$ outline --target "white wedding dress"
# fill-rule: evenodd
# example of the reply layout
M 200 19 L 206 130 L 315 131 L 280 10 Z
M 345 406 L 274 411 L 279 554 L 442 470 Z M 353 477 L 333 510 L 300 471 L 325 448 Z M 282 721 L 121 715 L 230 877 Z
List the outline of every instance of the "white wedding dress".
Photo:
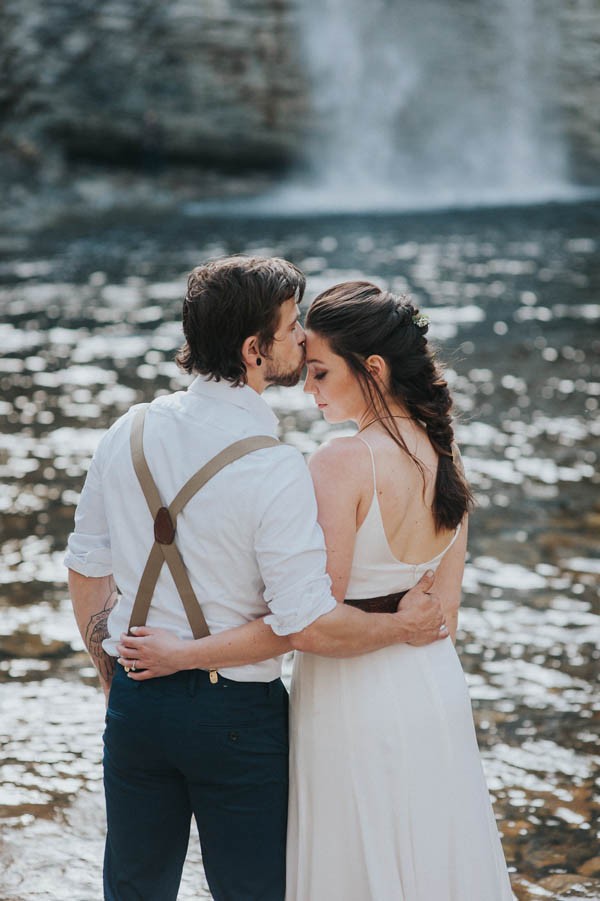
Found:
M 480 759 L 465 676 L 450 638 L 421 648 L 398 645 L 349 659 L 326 658 L 296 652 L 291 697 L 290 778 L 286 901 L 512 901 L 513 897 Z M 375 486 L 371 508 L 357 535 L 347 598 L 378 597 L 412 588 L 428 568 L 435 571 L 446 551 L 419 566 L 402 563 L 392 555 L 385 534 Z

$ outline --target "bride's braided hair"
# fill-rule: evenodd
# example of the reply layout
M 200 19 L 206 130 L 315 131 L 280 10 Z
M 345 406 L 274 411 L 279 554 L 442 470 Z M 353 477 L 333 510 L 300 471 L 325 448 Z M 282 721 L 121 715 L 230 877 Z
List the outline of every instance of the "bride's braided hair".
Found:
M 412 417 L 423 425 L 438 456 L 438 464 L 433 509 L 434 522 L 438 530 L 455 528 L 472 505 L 473 497 L 454 453 L 454 436 L 451 417 L 452 399 L 441 367 L 432 354 L 426 338 L 427 323 L 410 301 L 380 289 L 372 283 L 356 281 L 339 284 L 320 294 L 310 306 L 306 320 L 306 327 L 328 340 L 333 351 L 344 359 L 357 375 L 374 414 L 383 417 L 380 422 L 398 445 L 410 456 L 424 476 L 423 465 L 408 449 L 377 382 L 364 363 L 369 355 L 380 355 L 390 367 L 390 395 L 404 405 Z

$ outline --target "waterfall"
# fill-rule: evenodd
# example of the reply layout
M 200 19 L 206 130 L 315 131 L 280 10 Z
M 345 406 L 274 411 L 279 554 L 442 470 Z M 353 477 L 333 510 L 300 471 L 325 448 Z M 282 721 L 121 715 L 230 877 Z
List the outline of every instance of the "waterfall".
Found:
M 305 0 L 298 6 L 303 32 L 303 54 L 312 90 L 313 128 L 307 151 L 312 204 L 346 208 L 422 207 L 536 200 L 566 195 L 568 188 L 557 90 L 560 0 L 310 0 Z

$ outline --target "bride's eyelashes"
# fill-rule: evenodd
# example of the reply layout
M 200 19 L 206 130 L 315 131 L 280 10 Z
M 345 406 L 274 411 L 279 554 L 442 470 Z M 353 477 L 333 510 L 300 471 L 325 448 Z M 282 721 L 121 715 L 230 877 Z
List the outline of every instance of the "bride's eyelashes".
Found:
M 321 372 L 314 374 L 313 378 L 318 381 L 321 381 L 325 377 L 327 373 L 325 372 Z

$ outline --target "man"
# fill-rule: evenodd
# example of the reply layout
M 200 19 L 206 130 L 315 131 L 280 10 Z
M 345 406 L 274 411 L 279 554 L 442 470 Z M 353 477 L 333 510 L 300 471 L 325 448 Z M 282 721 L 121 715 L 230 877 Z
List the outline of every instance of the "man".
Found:
M 304 363 L 304 334 L 297 317 L 306 281 L 296 266 L 279 259 L 232 257 L 213 262 L 192 271 L 182 314 L 186 342 L 177 359 L 183 369 L 198 376 L 188 389 L 130 410 L 104 436 L 90 465 L 66 559 L 75 614 L 106 693 L 110 690 L 105 737 L 104 768 L 108 826 L 104 872 L 105 897 L 111 901 L 168 901 L 176 898 L 193 814 L 198 826 L 206 874 L 215 901 L 282 901 L 285 890 L 285 837 L 287 806 L 287 696 L 280 680 L 280 656 L 293 646 L 338 657 L 369 651 L 400 641 L 432 642 L 445 633 L 439 604 L 425 594 L 431 580 L 412 590 L 398 614 L 369 614 L 335 602 L 325 570 L 326 556 L 310 476 L 298 451 L 273 441 L 278 420 L 260 396 L 268 385 L 296 385 Z M 177 642 L 196 635 L 192 622 L 198 606 L 185 601 L 187 577 L 192 596 L 200 605 L 212 635 L 202 640 L 203 658 L 193 670 L 182 656 L 180 671 L 152 680 L 136 670 L 136 656 L 115 658 L 127 650 L 118 638 L 139 622 L 138 600 L 152 600 L 147 625 L 169 630 Z M 265 435 L 266 444 L 222 468 L 191 498 L 172 523 L 173 501 L 184 483 L 227 446 Z M 178 553 L 186 566 L 177 576 Z

